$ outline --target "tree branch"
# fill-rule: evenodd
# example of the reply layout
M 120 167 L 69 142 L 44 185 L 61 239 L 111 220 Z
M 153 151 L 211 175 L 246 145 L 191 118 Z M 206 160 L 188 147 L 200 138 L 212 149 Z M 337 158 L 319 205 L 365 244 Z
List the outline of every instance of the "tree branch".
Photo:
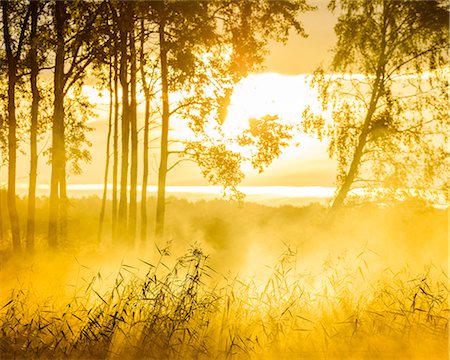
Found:
M 176 162 L 171 166 L 167 169 L 167 173 L 168 173 L 172 170 L 178 165 L 181 163 L 187 161 L 196 163 L 195 162 L 195 160 L 190 158 L 183 158 L 181 159 Z
M 18 44 L 16 51 L 15 59 L 17 62 L 20 56 L 24 40 L 25 36 L 25 31 L 27 27 L 28 20 L 30 16 L 31 12 L 31 3 L 30 6 L 29 6 L 23 23 L 21 29 L 21 31 Z
M 405 61 L 401 63 L 389 72 L 386 78 L 387 79 L 391 79 L 391 75 L 392 75 L 398 70 L 410 62 L 434 50 L 443 49 L 447 46 L 435 46 L 416 54 Z

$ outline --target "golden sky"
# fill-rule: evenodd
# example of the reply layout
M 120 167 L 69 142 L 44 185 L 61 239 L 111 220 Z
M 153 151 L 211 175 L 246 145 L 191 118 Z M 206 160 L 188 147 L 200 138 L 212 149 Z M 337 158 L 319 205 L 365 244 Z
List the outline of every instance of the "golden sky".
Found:
M 312 72 L 321 64 L 325 65 L 329 64 L 331 56 L 330 50 L 334 45 L 336 40 L 333 28 L 336 22 L 336 16 L 331 13 L 327 8 L 328 1 L 321 0 L 317 1 L 308 1 L 308 3 L 317 7 L 316 11 L 304 13 L 299 16 L 309 37 L 303 38 L 295 34 L 291 33 L 288 41 L 285 45 L 275 42 L 271 44 L 270 51 L 266 61 L 267 71 L 293 75 Z

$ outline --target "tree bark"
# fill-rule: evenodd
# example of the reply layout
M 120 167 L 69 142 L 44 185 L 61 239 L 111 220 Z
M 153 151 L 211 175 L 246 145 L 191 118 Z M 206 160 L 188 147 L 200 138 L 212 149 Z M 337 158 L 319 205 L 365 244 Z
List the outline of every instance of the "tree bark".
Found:
M 122 240 L 126 240 L 127 234 L 127 208 L 128 204 L 127 195 L 128 167 L 129 145 L 129 102 L 127 73 L 128 69 L 128 57 L 127 50 L 128 30 L 126 27 L 127 14 L 122 14 L 124 23 L 120 24 L 120 44 L 121 48 L 120 71 L 120 80 L 122 91 L 122 108 L 121 139 L 122 150 L 121 159 L 120 200 L 119 198 L 118 221 L 118 235 Z
M 31 14 L 31 32 L 30 36 L 31 40 L 30 63 L 31 72 L 30 79 L 30 83 L 32 94 L 31 116 L 30 137 L 30 169 L 28 195 L 27 224 L 26 243 L 27 250 L 31 253 L 34 249 L 35 243 L 35 212 L 36 194 L 37 172 L 38 159 L 37 146 L 38 112 L 40 96 L 37 84 L 37 79 L 39 71 L 37 59 L 37 32 L 38 10 L 38 1 L 36 0 L 30 2 Z
M 0 241 L 3 241 L 4 237 L 4 232 L 3 209 L 3 187 L 1 183 L 2 163 L 3 160 L 0 154 Z M 3 125 L 0 119 L 0 129 Z
M 15 90 L 17 79 L 17 57 L 20 53 L 14 56 L 12 48 L 12 42 L 9 30 L 9 24 L 8 1 L 2 1 L 3 23 L 4 40 L 6 51 L 8 66 L 8 114 L 7 118 L 8 124 L 8 178 L 7 201 L 11 226 L 13 251 L 19 251 L 21 246 L 20 241 L 20 227 L 16 204 L 16 164 L 17 146 L 16 129 L 17 125 L 16 118 Z
M 1 184 L 1 168 L 2 164 L 0 162 L 0 240 L 3 241 L 4 239 L 4 226 L 3 213 L 4 215 L 3 208 L 3 188 Z M 1 159 L 0 159 L 1 162 L 3 160 Z
M 131 143 L 131 153 L 130 176 L 130 194 L 129 217 L 129 223 L 128 234 L 130 242 L 134 242 L 136 235 L 137 213 L 137 177 L 138 155 L 138 144 L 137 121 L 137 107 L 136 90 L 137 65 L 135 39 L 134 24 L 134 18 L 132 21 L 132 26 L 130 32 L 130 59 L 131 65 L 130 72 L 130 121 Z
M 50 248 L 57 248 L 58 244 L 58 225 L 61 225 L 61 240 L 66 237 L 67 223 L 66 203 L 67 201 L 65 177 L 65 155 L 64 132 L 64 86 L 65 82 L 64 65 L 65 50 L 64 39 L 64 32 L 66 13 L 66 5 L 64 1 L 57 1 L 55 4 L 55 24 L 57 40 L 54 80 L 54 108 L 52 132 L 52 152 L 51 165 L 52 169 L 51 178 L 48 238 Z
M 104 224 L 104 220 L 106 209 L 107 191 L 108 183 L 108 179 L 110 159 L 110 147 L 112 127 L 113 107 L 113 101 L 112 78 L 112 65 L 110 62 L 109 67 L 109 93 L 110 95 L 109 102 L 110 100 L 109 107 L 108 132 L 107 135 L 106 154 L 104 176 L 104 180 L 101 209 L 99 217 L 99 221 L 98 234 L 97 242 L 100 243 L 102 238 L 102 233 Z
M 164 21 L 162 21 L 159 28 L 160 53 L 161 73 L 162 95 L 162 121 L 160 155 L 160 162 L 158 176 L 158 188 L 157 199 L 156 216 L 155 237 L 158 239 L 163 238 L 164 234 L 165 216 L 165 194 L 168 158 L 168 137 L 170 113 L 169 104 L 168 73 L 167 50 L 165 40 L 165 28 Z
M 335 198 L 331 207 L 331 210 L 335 210 L 343 205 L 344 201 L 348 194 L 358 172 L 358 170 L 366 143 L 369 132 L 370 125 L 375 109 L 375 103 L 371 102 L 371 104 L 366 116 L 361 133 L 358 139 L 358 143 L 353 156 L 352 161 L 343 183 L 339 189 L 337 196 Z
M 114 42 L 114 117 L 113 150 L 113 172 L 112 176 L 113 180 L 112 197 L 112 238 L 115 243 L 117 239 L 117 218 L 118 200 L 117 196 L 118 182 L 118 135 L 119 113 L 119 99 L 118 92 L 119 88 L 118 81 L 118 50 L 117 41 L 115 37 Z
M 140 66 L 143 89 L 145 97 L 144 131 L 143 138 L 143 171 L 142 178 L 141 201 L 141 230 L 140 234 L 141 244 L 145 244 L 147 240 L 147 195 L 148 173 L 148 159 L 149 137 L 149 123 L 150 101 L 150 97 L 148 84 L 146 80 L 145 69 L 144 44 L 145 44 L 144 19 L 141 19 L 141 27 L 140 62 Z

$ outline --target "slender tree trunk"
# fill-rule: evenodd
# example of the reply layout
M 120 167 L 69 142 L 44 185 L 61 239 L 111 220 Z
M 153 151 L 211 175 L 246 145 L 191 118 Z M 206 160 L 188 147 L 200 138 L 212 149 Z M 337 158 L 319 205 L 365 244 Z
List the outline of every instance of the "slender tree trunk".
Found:
M 20 228 L 18 215 L 16 205 L 16 161 L 17 149 L 16 126 L 17 126 L 16 119 L 15 90 L 17 79 L 17 58 L 13 53 L 11 39 L 9 29 L 8 1 L 2 1 L 3 23 L 4 40 L 6 51 L 8 66 L 8 114 L 7 118 L 8 124 L 8 180 L 7 201 L 11 226 L 12 242 L 14 251 L 19 251 L 21 246 L 20 241 Z
M 15 251 L 19 251 L 21 246 L 20 243 L 20 228 L 18 215 L 16 205 L 16 154 L 17 150 L 16 127 L 15 102 L 15 90 L 16 76 L 14 68 L 10 66 L 8 80 L 9 80 L 8 89 L 8 169 L 8 191 L 7 195 L 9 215 L 11 224 L 11 231 L 13 244 L 13 248 Z
M 131 153 L 130 176 L 130 194 L 129 217 L 129 227 L 128 232 L 130 241 L 134 242 L 136 235 L 137 213 L 137 177 L 138 155 L 138 144 L 137 121 L 136 79 L 137 75 L 137 64 L 134 25 L 134 19 L 133 24 L 130 34 L 130 50 L 131 56 L 130 60 L 131 64 L 130 85 L 130 92 L 131 96 L 130 107 L 130 121 L 131 143 Z
M 355 150 L 353 158 L 348 172 L 345 177 L 344 181 L 339 189 L 338 193 L 334 199 L 330 210 L 335 210 L 343 205 L 344 201 L 348 194 L 358 171 L 359 166 L 363 154 L 363 150 L 366 143 L 368 132 L 363 129 L 359 137 L 357 146 Z
M 117 41 L 118 40 L 114 39 L 114 104 L 114 123 L 113 146 L 113 171 L 112 178 L 113 176 L 112 201 L 112 235 L 114 243 L 117 239 L 117 218 L 118 200 L 117 196 L 118 182 L 118 135 L 119 111 L 119 99 L 118 92 L 119 88 L 118 83 L 118 50 Z
M 64 124 L 64 108 L 63 104 L 64 98 L 64 85 L 65 81 L 64 68 L 64 59 L 65 55 L 64 42 L 64 31 L 66 12 L 64 0 L 55 2 L 55 23 L 57 38 L 56 58 L 55 62 L 54 81 L 54 108 L 52 132 L 52 153 L 51 166 L 52 168 L 50 190 L 49 219 L 48 238 L 50 247 L 55 249 L 58 245 L 58 224 L 61 224 L 61 237 L 63 240 L 66 235 L 66 211 L 65 166 Z
M 0 240 L 3 241 L 4 239 L 4 228 L 3 213 L 4 215 L 3 208 L 3 188 L 1 182 L 1 162 L 0 165 Z M 0 160 L 1 161 L 2 161 L 1 157 Z
M 330 210 L 333 211 L 342 206 L 346 198 L 357 175 L 359 166 L 361 161 L 370 131 L 370 126 L 380 96 L 381 70 L 379 70 L 376 75 L 373 87 L 372 94 L 368 109 L 358 141 L 352 160 L 351 164 L 343 182 L 334 200 Z
M 141 238 L 141 242 L 144 243 L 147 241 L 147 226 L 148 222 L 147 215 L 147 197 L 148 175 L 149 170 L 148 161 L 149 137 L 149 120 L 150 104 L 150 100 L 147 96 L 145 99 L 145 110 L 143 146 L 143 171 L 141 201 L 141 232 L 140 236 Z
M 108 127 L 106 150 L 105 168 L 104 175 L 104 184 L 103 189 L 101 209 L 99 218 L 98 239 L 98 243 L 100 243 L 102 236 L 102 232 L 104 223 L 104 219 L 106 207 L 107 194 L 108 180 L 109 169 L 110 157 L 110 147 L 112 127 L 113 107 L 113 100 L 112 77 L 112 65 L 110 62 L 109 69 L 109 91 L 110 97 Z
M 4 231 L 3 212 L 3 187 L 1 182 L 2 180 L 2 163 L 3 159 L 0 153 L 0 241 L 3 241 L 4 235 Z M 0 118 L 0 130 L 3 126 L 2 121 Z
M 127 72 L 128 68 L 128 61 L 127 46 L 128 32 L 126 28 L 124 28 L 127 24 L 121 24 L 120 33 L 121 45 L 120 80 L 122 91 L 122 106 L 121 143 L 122 147 L 121 162 L 120 196 L 118 214 L 118 233 L 122 240 L 125 240 L 127 235 L 127 205 L 128 207 L 127 194 L 128 166 L 129 146 L 129 104 Z M 127 14 L 123 14 L 124 21 L 126 21 Z
M 150 95 L 145 73 L 145 65 L 144 46 L 145 42 L 144 23 L 144 19 L 141 19 L 141 32 L 140 55 L 140 65 L 141 75 L 145 99 L 144 131 L 143 140 L 143 173 L 142 178 L 141 201 L 141 231 L 140 236 L 142 244 L 145 244 L 147 240 L 147 195 L 148 173 L 148 159 L 149 137 L 149 123 L 150 101 Z
M 39 73 L 37 58 L 37 31 L 38 9 L 38 1 L 31 1 L 30 5 L 31 9 L 31 40 L 30 63 L 31 70 L 30 81 L 32 96 L 31 115 L 30 138 L 30 172 L 29 179 L 28 200 L 27 223 L 26 246 L 28 251 L 31 252 L 34 250 L 35 242 L 35 210 L 36 194 L 37 172 L 38 159 L 37 148 L 38 111 L 40 97 L 37 82 L 38 73 Z
M 338 208 L 342 206 L 358 173 L 359 168 L 370 131 L 372 120 L 378 104 L 384 85 L 384 79 L 386 63 L 386 45 L 387 29 L 388 25 L 387 16 L 388 9 L 386 7 L 386 3 L 383 3 L 384 7 L 383 8 L 383 24 L 381 36 L 380 52 L 376 69 L 375 78 L 373 83 L 371 96 L 368 109 L 366 114 L 356 148 L 350 166 L 343 183 L 340 188 L 337 195 L 334 200 L 329 213 L 333 213 Z
M 165 42 L 165 29 L 164 22 L 162 22 L 159 29 L 160 51 L 161 74 L 162 92 L 162 122 L 161 137 L 160 158 L 160 162 L 158 176 L 158 189 L 157 198 L 156 217 L 155 236 L 157 239 L 164 237 L 165 209 L 165 194 L 168 159 L 168 144 L 169 122 L 170 117 L 169 102 L 168 77 L 167 49 Z
M 65 155 L 61 160 L 62 165 L 60 170 L 61 172 L 61 178 L 59 187 L 60 195 L 59 214 L 60 212 L 60 234 L 61 244 L 65 245 L 67 244 L 68 230 L 68 200 L 67 191 L 66 174 L 65 159 Z M 65 153 L 65 144 L 63 140 L 63 155 Z M 63 135 L 64 133 L 64 121 L 63 123 Z

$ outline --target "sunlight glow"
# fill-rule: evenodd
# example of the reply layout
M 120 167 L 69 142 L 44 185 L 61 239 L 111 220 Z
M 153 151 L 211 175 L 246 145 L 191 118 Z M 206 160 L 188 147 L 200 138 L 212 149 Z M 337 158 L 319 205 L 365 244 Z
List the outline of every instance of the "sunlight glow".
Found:
M 291 124 L 295 124 L 300 122 L 302 112 L 309 105 L 313 111 L 319 111 L 319 103 L 317 97 L 317 93 L 309 87 L 307 75 L 302 75 L 292 76 L 273 73 L 251 75 L 242 81 L 235 87 L 228 110 L 228 115 L 225 124 L 225 132 L 231 134 L 235 134 L 247 126 L 249 118 L 257 118 L 267 115 L 278 115 L 283 121 Z

